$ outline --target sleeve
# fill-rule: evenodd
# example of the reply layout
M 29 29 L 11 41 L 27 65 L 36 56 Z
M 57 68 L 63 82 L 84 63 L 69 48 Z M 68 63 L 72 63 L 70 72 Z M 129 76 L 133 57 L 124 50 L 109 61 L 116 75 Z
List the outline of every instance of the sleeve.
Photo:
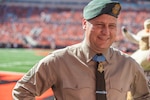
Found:
M 16 84 L 12 92 L 13 99 L 16 100 L 35 100 L 36 95 L 37 96 L 40 96 L 42 94 L 47 90 L 52 87 L 55 83 L 56 82 L 56 78 L 54 69 L 55 61 L 54 63 L 54 58 L 51 54 L 50 56 L 48 56 L 44 58 L 38 63 L 21 78 Z
M 143 68 L 142 70 L 142 66 L 141 68 L 137 63 L 138 69 L 135 73 L 134 79 L 134 83 L 133 81 L 134 85 L 133 83 L 132 93 L 134 100 L 150 100 L 150 87 L 149 89 L 150 84 L 148 80 L 148 79 L 144 73 Z

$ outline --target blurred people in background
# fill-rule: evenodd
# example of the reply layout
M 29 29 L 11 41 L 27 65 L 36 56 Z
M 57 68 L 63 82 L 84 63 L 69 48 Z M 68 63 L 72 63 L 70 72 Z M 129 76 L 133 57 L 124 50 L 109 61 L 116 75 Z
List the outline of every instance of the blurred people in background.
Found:
M 26 6 L 22 6 L 25 2 L 29 3 L 25 0 L 21 1 L 18 2 L 22 1 L 21 5 L 12 6 L 15 4 L 11 2 L 7 3 L 9 5 L 1 4 L 0 7 L 0 15 L 1 13 L 0 20 L 0 48 L 31 48 L 29 47 L 36 48 L 51 48 L 51 44 L 54 44 L 56 45 L 56 49 L 59 48 L 65 47 L 69 45 L 81 42 L 83 39 L 83 31 L 81 27 L 79 26 L 81 25 L 82 11 L 81 9 L 77 9 L 72 7 L 68 8 L 67 6 L 62 9 L 59 9 L 55 7 L 54 8 L 50 6 L 48 7 L 42 6 L 44 5 L 44 1 L 37 1 L 33 0 L 32 2 L 36 2 L 37 6 L 36 7 L 31 4 L 30 4 Z M 143 4 L 139 4 L 142 6 L 138 6 L 140 5 L 136 3 L 134 5 L 130 3 L 125 4 L 127 3 L 121 2 L 124 7 L 120 15 L 118 20 L 118 24 L 119 28 L 118 33 L 122 33 L 121 32 L 120 30 L 122 25 L 130 26 L 132 27 L 132 31 L 133 33 L 137 33 L 142 27 L 143 21 L 149 17 L 150 17 L 150 9 L 146 6 Z M 133 51 L 137 48 L 137 44 L 136 46 L 126 42 L 121 34 L 118 34 L 117 37 L 119 42 L 119 46 L 116 48 L 123 49 L 127 52 L 131 52 Z M 32 35 L 30 35 L 30 33 L 35 27 L 39 27 L 39 24 L 42 31 L 43 32 L 40 32 L 36 38 Z M 34 42 L 35 40 L 38 44 L 36 46 L 32 46 L 32 42 L 27 39 L 28 35 Z M 54 42 L 53 40 L 52 42 L 48 39 L 53 38 Z M 126 1 L 133 1 L 131 0 L 123 0 Z M 86 3 L 82 3 L 81 6 L 82 6 Z M 67 1 L 71 3 L 71 0 Z M 86 0 L 80 0 L 86 2 Z M 74 1 L 75 5 L 77 1 Z M 69 28 L 70 30 L 67 29 Z

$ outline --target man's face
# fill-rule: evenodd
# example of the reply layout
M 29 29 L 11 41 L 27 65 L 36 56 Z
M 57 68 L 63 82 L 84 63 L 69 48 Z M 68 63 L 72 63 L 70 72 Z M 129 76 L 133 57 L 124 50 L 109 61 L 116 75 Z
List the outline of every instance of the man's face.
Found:
M 97 52 L 100 52 L 109 48 L 115 40 L 116 36 L 117 28 L 117 18 L 114 17 L 106 14 L 102 14 L 104 15 L 101 15 L 95 18 L 88 21 L 87 20 L 83 20 L 83 28 L 85 31 L 85 37 L 86 41 L 91 49 L 92 49 Z

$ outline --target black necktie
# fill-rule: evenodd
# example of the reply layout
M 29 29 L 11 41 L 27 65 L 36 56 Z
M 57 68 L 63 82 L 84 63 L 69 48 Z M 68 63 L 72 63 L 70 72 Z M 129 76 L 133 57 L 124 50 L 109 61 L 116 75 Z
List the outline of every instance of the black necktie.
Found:
M 105 61 L 105 57 L 101 54 L 97 55 L 95 55 L 93 59 L 93 60 L 97 62 L 96 78 L 96 100 L 107 100 L 106 97 L 106 93 L 108 92 L 106 92 L 104 74 L 104 70 L 102 62 Z

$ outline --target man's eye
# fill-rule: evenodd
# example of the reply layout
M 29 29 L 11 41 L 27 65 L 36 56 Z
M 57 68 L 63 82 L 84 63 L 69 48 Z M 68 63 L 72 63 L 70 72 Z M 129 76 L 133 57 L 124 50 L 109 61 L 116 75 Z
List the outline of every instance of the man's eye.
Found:
M 116 28 L 116 25 L 110 25 L 109 28 Z
M 101 24 L 96 24 L 97 27 L 103 27 L 105 25 Z

